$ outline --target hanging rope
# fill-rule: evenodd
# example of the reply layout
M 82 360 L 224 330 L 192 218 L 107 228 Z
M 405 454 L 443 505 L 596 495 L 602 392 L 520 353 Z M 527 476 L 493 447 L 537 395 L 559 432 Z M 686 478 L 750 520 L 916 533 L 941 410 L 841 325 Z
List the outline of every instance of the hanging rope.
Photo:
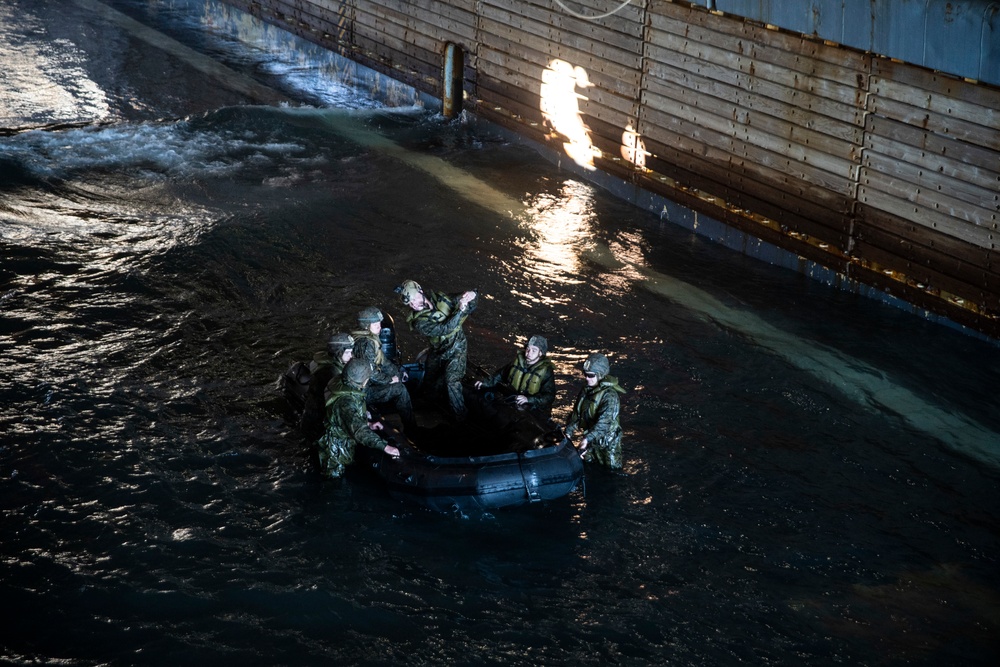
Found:
M 616 8 L 603 14 L 595 16 L 587 16 L 579 13 L 571 9 L 564 4 L 562 0 L 555 0 L 556 3 L 564 10 L 573 16 L 581 19 L 590 21 L 602 19 L 610 16 L 618 12 L 627 6 L 632 0 L 625 0 Z

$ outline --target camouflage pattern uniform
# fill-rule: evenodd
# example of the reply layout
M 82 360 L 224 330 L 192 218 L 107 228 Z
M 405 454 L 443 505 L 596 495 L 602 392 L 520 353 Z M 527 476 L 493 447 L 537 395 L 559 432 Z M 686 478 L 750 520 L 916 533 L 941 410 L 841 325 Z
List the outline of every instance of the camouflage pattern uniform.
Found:
M 381 450 L 385 449 L 385 442 L 370 428 L 367 418 L 367 409 L 363 386 L 369 374 L 366 362 L 351 360 L 346 367 L 339 387 L 332 394 L 327 403 L 327 423 L 325 432 L 319 441 L 319 460 L 323 473 L 330 478 L 337 478 L 342 476 L 347 465 L 353 462 L 356 444 Z M 363 376 L 362 382 L 357 380 Z
M 329 388 L 333 383 L 338 383 L 345 364 L 341 359 L 342 353 L 346 347 L 353 345 L 354 339 L 348 334 L 344 333 L 332 334 L 328 341 L 326 350 L 316 353 L 308 366 L 310 372 L 309 387 L 300 424 L 303 429 L 308 431 L 321 426 L 323 422 L 324 408 L 325 401 L 329 398 Z
M 310 387 L 310 392 L 320 396 L 333 383 L 339 381 L 346 362 L 341 359 L 345 350 L 353 347 L 355 340 L 352 335 L 345 333 L 338 333 L 331 336 L 327 344 L 327 350 L 316 353 L 313 360 L 310 364 L 310 369 L 312 376 Z M 330 396 L 325 395 L 324 400 Z
M 467 339 L 461 326 L 478 305 L 478 298 L 471 300 L 464 311 L 459 308 L 460 295 L 452 296 L 433 291 L 424 291 L 424 296 L 430 303 L 430 308 L 411 312 L 407 318 L 409 328 L 429 338 L 430 347 L 425 364 L 425 382 L 433 391 L 440 392 L 443 384 L 455 418 L 464 419 L 467 414 L 461 384 L 466 372 L 467 356 Z
M 592 360 L 596 357 L 603 358 L 603 368 L 599 368 L 598 374 L 600 378 L 595 386 L 584 386 L 579 393 L 565 428 L 566 436 L 571 437 L 578 428 L 589 443 L 583 459 L 589 462 L 593 461 L 619 471 L 623 466 L 622 449 L 622 430 L 619 423 L 620 403 L 619 394 L 626 393 L 616 378 L 607 374 L 607 360 L 601 355 L 591 355 L 584 365 L 584 371 L 590 370 Z
M 366 400 L 369 405 L 390 405 L 399 415 L 405 431 L 409 431 L 416 426 L 411 397 L 408 390 L 402 380 L 403 374 L 401 369 L 383 355 L 380 338 L 370 331 L 353 332 L 355 339 L 354 358 L 364 359 L 369 363 L 372 369 L 371 379 L 365 391 Z M 391 382 L 394 376 L 400 379 L 396 382 Z

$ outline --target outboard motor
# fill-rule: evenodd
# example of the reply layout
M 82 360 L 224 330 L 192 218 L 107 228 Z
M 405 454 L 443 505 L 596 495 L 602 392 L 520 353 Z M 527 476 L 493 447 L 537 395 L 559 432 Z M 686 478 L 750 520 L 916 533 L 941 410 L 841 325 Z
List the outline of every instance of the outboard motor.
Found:
M 395 364 L 399 364 L 399 353 L 396 341 L 396 332 L 393 319 L 389 313 L 383 309 L 383 318 L 381 324 L 381 331 L 379 335 L 382 353 L 388 360 Z

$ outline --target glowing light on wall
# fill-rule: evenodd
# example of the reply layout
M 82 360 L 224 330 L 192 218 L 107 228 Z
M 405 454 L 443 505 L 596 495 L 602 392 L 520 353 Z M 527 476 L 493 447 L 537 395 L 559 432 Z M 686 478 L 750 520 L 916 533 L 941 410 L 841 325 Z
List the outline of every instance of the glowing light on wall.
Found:
M 646 156 L 650 154 L 646 151 L 644 143 L 639 135 L 635 130 L 631 122 L 628 122 L 622 136 L 622 143 L 621 152 L 623 159 L 633 164 L 638 168 L 645 169 Z
M 540 89 L 540 109 L 546 122 L 558 135 L 562 135 L 566 140 L 563 145 L 567 155 L 579 165 L 591 170 L 595 169 L 593 158 L 600 155 L 600 151 L 593 145 L 579 109 L 579 100 L 588 98 L 577 92 L 577 88 L 583 89 L 591 86 L 586 70 L 562 60 L 557 59 L 552 61 L 542 74 L 542 83 Z

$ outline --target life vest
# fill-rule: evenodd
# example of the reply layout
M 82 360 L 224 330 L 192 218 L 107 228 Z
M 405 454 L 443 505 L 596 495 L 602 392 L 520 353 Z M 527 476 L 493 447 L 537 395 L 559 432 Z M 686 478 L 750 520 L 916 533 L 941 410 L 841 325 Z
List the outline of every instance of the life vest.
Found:
M 515 392 L 529 396 L 534 396 L 539 392 L 545 379 L 553 373 L 553 365 L 551 361 L 543 358 L 530 367 L 522 351 L 518 352 L 516 361 L 509 370 L 507 382 Z
M 619 385 L 617 379 L 612 376 L 605 376 L 594 389 L 582 391 L 577 402 L 575 410 L 579 415 L 579 425 L 587 431 L 595 424 L 597 413 L 597 408 L 600 404 L 602 398 L 607 391 L 615 391 L 623 395 L 626 391 Z
M 431 308 L 413 312 L 408 317 L 408 323 L 411 329 L 417 328 L 420 321 L 429 320 L 437 325 L 444 322 L 452 316 L 458 303 L 446 295 L 435 292 L 426 292 L 425 297 L 431 303 Z M 431 346 L 436 348 L 442 346 L 454 338 L 460 331 L 465 318 L 461 318 L 455 327 L 450 331 L 442 335 L 428 337 Z

